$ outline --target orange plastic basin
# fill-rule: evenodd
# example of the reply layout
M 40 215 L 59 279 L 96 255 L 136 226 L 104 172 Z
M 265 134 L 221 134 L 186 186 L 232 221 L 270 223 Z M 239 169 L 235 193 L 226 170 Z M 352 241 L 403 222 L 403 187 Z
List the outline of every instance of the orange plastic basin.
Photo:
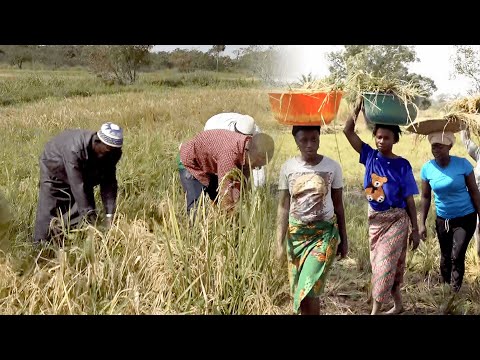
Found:
M 333 121 L 337 114 L 343 93 L 340 91 L 331 91 L 333 92 L 303 93 L 290 92 L 284 93 L 269 93 L 269 98 L 271 109 L 276 120 L 280 123 L 286 125 L 303 125 L 309 126 L 326 125 Z

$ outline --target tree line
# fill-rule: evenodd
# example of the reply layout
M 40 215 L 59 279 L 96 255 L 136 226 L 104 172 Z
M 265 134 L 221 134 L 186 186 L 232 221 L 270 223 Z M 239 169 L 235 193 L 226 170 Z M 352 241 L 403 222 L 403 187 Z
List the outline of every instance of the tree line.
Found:
M 224 54 L 227 45 L 213 45 L 209 51 L 205 52 L 194 50 L 177 49 L 170 52 L 152 52 L 153 45 L 0 45 L 0 63 L 8 64 L 22 70 L 27 63 L 34 64 L 39 64 L 48 69 L 53 69 L 73 67 L 87 67 L 98 73 L 102 73 L 109 69 L 112 73 L 121 72 L 125 69 L 131 69 L 123 82 L 127 83 L 135 78 L 134 71 L 154 71 L 168 69 L 176 69 L 181 72 L 191 72 L 200 70 L 230 72 L 255 72 L 256 65 L 274 51 L 273 47 L 265 47 L 254 45 L 236 51 L 233 58 Z
M 48 69 L 75 67 L 86 67 L 107 81 L 114 81 L 121 84 L 130 84 L 136 81 L 139 71 L 153 71 L 172 69 L 186 73 L 200 70 L 228 72 L 239 72 L 260 78 L 266 82 L 274 82 L 281 77 L 276 66 L 282 55 L 280 48 L 276 46 L 267 46 L 251 45 L 235 51 L 233 58 L 224 54 L 228 45 L 214 45 L 206 52 L 195 50 L 177 49 L 170 52 L 152 52 L 153 45 L 0 45 L 0 62 L 22 69 L 26 63 L 39 64 Z M 437 89 L 434 81 L 428 77 L 410 72 L 408 65 L 418 61 L 414 47 L 402 45 L 345 45 L 342 50 L 327 54 L 327 60 L 329 64 L 330 78 L 335 81 L 347 78 L 360 69 L 376 77 L 388 76 L 415 83 L 430 97 Z M 464 46 L 457 46 L 455 55 L 452 60 L 454 67 L 453 76 L 465 76 L 472 81 L 472 91 L 480 91 L 480 47 Z

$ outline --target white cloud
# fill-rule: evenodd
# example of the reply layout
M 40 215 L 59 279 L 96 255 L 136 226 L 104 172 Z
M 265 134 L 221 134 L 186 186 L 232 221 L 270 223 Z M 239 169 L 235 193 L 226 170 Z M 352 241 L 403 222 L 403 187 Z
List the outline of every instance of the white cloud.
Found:
M 459 93 L 465 95 L 470 86 L 470 82 L 467 78 L 460 76 L 454 79 L 452 75 L 453 73 L 453 65 L 450 59 L 454 53 L 454 45 L 415 45 L 417 56 L 421 61 L 411 64 L 410 69 L 413 72 L 432 78 L 435 82 L 438 89 L 436 94 L 444 93 L 453 94 Z

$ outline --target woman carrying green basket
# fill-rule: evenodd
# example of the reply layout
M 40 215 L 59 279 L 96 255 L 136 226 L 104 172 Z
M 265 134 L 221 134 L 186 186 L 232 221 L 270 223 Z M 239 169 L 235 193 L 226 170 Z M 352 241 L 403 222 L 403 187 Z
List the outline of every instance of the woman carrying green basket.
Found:
M 371 315 L 380 313 L 382 305 L 386 303 L 393 297 L 394 305 L 387 313 L 395 315 L 404 311 L 400 289 L 403 279 L 408 238 L 414 250 L 419 246 L 419 238 L 415 203 L 413 196 L 419 193 L 413 174 L 412 168 L 408 160 L 393 153 L 393 145 L 398 142 L 401 131 L 398 125 L 388 125 L 375 123 L 373 133 L 377 150 L 364 143 L 355 132 L 355 122 L 362 107 L 362 98 L 358 98 L 353 114 L 347 119 L 344 129 L 344 133 L 354 150 L 360 154 L 359 160 L 365 167 L 365 174 L 363 184 L 365 195 L 368 201 L 368 219 L 370 250 L 370 261 L 372 268 L 372 291 L 373 303 Z

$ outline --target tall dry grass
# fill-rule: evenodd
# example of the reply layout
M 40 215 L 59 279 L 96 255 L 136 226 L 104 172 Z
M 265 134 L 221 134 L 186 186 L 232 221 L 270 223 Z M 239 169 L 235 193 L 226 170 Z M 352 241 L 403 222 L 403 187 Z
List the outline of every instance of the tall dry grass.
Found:
M 0 312 L 11 314 L 291 314 L 291 303 L 285 263 L 274 260 L 276 203 L 275 190 L 279 169 L 284 160 L 296 154 L 297 150 L 289 129 L 279 126 L 270 114 L 267 93 L 260 89 L 236 87 L 145 87 L 142 91 L 66 98 L 49 97 L 35 102 L 0 108 L 0 190 L 8 202 L 13 221 L 6 235 L 0 265 Z M 38 158 L 46 141 L 66 128 L 82 128 L 97 129 L 106 119 L 121 124 L 125 130 L 124 155 L 118 167 L 119 205 L 113 228 L 107 231 L 100 227 L 67 232 L 63 245 L 34 249 L 31 244 L 37 199 Z M 257 120 L 261 128 L 273 136 L 277 147 L 275 157 L 268 167 L 268 185 L 265 189 L 245 192 L 238 216 L 225 217 L 207 201 L 201 208 L 198 221 L 192 226 L 188 225 L 175 159 L 179 143 L 201 130 L 207 118 L 221 111 L 235 111 L 249 114 Z M 369 312 L 370 272 L 366 219 L 367 205 L 362 192 L 363 168 L 341 132 L 321 136 L 320 152 L 341 162 L 344 174 L 347 226 L 350 242 L 349 259 L 335 263 L 323 298 L 324 312 L 332 314 L 364 314 Z M 403 290 L 408 313 L 436 313 L 444 300 L 444 290 L 438 280 L 439 248 L 434 236 L 433 208 L 428 219 L 429 239 L 414 253 L 408 253 L 407 270 Z M 457 313 L 480 314 L 479 264 L 471 245 L 468 251 L 464 293 L 454 308 Z M 410 160 L 418 180 L 421 164 L 431 157 L 428 144 L 405 134 L 394 151 Z M 371 134 L 364 130 L 360 134 L 363 140 L 373 145 Z M 457 144 L 452 153 L 466 157 L 464 149 Z

